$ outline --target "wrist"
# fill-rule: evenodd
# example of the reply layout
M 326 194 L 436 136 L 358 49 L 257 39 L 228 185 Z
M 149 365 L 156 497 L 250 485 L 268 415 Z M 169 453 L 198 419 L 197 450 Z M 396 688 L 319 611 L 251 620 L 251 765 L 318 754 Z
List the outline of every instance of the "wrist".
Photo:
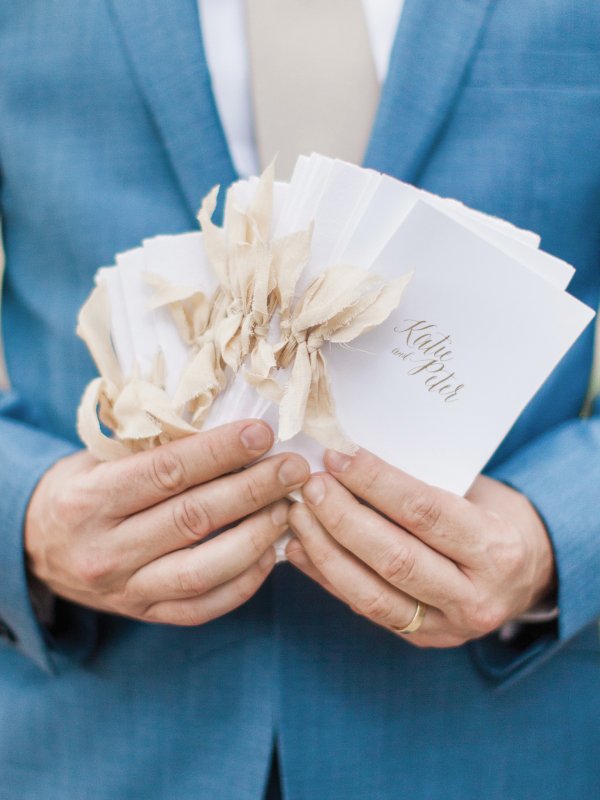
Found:
M 534 554 L 531 559 L 534 566 L 534 577 L 532 583 L 532 596 L 523 614 L 533 613 L 537 609 L 553 609 L 556 605 L 557 583 L 557 577 L 554 553 L 550 537 L 542 518 L 528 498 L 521 494 L 522 499 L 526 505 L 529 523 L 527 527 L 528 539 L 532 542 Z
M 53 494 L 54 476 L 62 460 L 55 464 L 41 477 L 32 494 L 27 507 L 24 521 L 23 542 L 27 572 L 37 582 L 45 585 L 45 579 L 49 576 L 49 572 L 45 567 L 47 560 L 45 541 L 46 539 L 45 532 L 50 524 L 53 515 L 51 499 Z

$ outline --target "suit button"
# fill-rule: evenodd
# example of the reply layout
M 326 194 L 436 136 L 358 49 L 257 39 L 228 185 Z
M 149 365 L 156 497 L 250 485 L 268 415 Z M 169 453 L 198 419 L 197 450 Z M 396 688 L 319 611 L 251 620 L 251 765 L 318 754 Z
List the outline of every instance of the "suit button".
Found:
M 15 643 L 17 641 L 17 637 L 13 631 L 4 621 L 0 619 L 0 637 L 6 640 L 11 643 Z

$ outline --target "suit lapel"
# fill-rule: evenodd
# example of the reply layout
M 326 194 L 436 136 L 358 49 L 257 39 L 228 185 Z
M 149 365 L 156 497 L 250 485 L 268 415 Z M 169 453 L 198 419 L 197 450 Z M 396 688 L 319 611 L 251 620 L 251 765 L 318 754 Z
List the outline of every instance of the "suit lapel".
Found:
M 436 0 L 406 0 L 391 57 L 388 78 L 383 88 L 381 99 L 365 160 L 366 165 L 411 182 L 415 181 L 459 93 L 463 77 L 478 43 L 485 23 L 495 0 L 453 0 L 447 3 Z
M 237 177 L 218 115 L 200 33 L 196 0 L 107 0 L 109 8 L 184 195 L 191 210 L 195 213 L 201 199 L 215 183 L 230 183 Z M 366 165 L 409 181 L 415 181 L 459 93 L 462 80 L 495 0 L 453 0 L 450 4 L 436 0 L 406 0 L 391 58 L 388 78 L 384 86 L 365 160 Z
M 216 107 L 200 33 L 196 0 L 107 0 L 109 9 L 123 42 L 141 90 L 144 95 L 184 195 L 192 211 L 196 212 L 203 197 L 215 183 L 230 183 L 236 176 Z

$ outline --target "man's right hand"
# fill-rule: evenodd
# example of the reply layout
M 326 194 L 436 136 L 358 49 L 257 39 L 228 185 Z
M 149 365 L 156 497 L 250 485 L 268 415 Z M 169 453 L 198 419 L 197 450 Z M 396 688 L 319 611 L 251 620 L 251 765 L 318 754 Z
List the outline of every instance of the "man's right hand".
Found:
M 309 479 L 310 469 L 304 459 L 291 453 L 274 456 L 241 470 L 271 449 L 274 434 L 264 422 L 244 421 L 203 432 L 115 462 L 102 463 L 83 452 L 61 460 L 44 475 L 31 498 L 25 528 L 25 546 L 30 571 L 54 593 L 85 606 L 147 621 L 183 625 L 198 625 L 225 614 L 253 596 L 275 564 L 273 544 L 287 529 L 287 501 L 282 499 Z M 235 526 L 205 541 L 214 532 L 237 521 Z

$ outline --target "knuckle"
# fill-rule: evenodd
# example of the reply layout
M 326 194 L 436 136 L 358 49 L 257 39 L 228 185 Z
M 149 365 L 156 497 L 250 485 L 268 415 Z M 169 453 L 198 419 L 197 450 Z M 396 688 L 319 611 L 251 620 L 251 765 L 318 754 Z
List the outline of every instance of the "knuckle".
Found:
M 257 560 L 262 556 L 265 550 L 265 547 L 269 538 L 266 534 L 268 530 L 265 525 L 251 525 L 249 532 L 249 540 L 254 559 Z M 275 535 L 270 537 L 271 541 L 275 538 Z
M 257 578 L 253 575 L 248 575 L 241 579 L 240 579 L 236 588 L 236 597 L 238 601 L 238 606 L 245 603 L 252 598 L 256 591 L 257 587 Z
M 67 522 L 73 521 L 76 516 L 76 507 L 74 503 L 75 498 L 71 489 L 67 487 L 62 487 L 56 494 L 54 501 L 54 509 L 58 519 Z
M 341 508 L 333 512 L 331 518 L 327 523 L 327 527 L 330 533 L 337 539 L 342 532 L 348 528 L 349 521 L 348 510 Z
M 164 612 L 164 608 L 165 602 L 146 602 L 136 615 L 136 618 L 146 623 L 159 624 L 173 624 L 169 614 Z
M 323 547 L 318 549 L 315 553 L 310 555 L 313 564 L 321 573 L 325 567 L 326 568 L 333 555 L 333 548 L 327 547 Z
M 148 601 L 140 595 L 139 591 L 133 588 L 127 582 L 116 597 L 116 601 L 120 610 L 124 611 L 130 615 L 145 620 L 148 607 Z
M 391 619 L 394 611 L 393 605 L 386 593 L 382 591 L 367 598 L 359 604 L 362 614 L 371 619 L 381 623 Z
M 172 450 L 165 447 L 157 449 L 150 460 L 149 469 L 149 477 L 151 482 L 159 492 L 171 494 L 180 492 L 185 488 L 186 482 L 185 470 L 181 459 Z
M 206 618 L 204 614 L 199 611 L 192 611 L 188 612 L 182 612 L 182 616 L 178 624 L 182 627 L 198 627 L 206 622 Z
M 201 607 L 196 606 L 196 604 L 188 604 L 186 603 L 181 605 L 173 624 L 183 627 L 195 627 L 204 623 L 206 618 L 204 613 Z
M 368 495 L 375 485 L 378 483 L 382 476 L 382 470 L 380 465 L 376 463 L 370 463 L 369 468 L 361 472 L 360 489 L 361 493 Z
M 78 553 L 74 558 L 73 568 L 76 575 L 80 582 L 85 586 L 91 589 L 100 590 L 107 584 L 114 573 L 117 566 L 114 561 L 109 555 L 92 550 Z
M 302 504 L 293 502 L 288 509 L 288 522 L 294 531 L 298 530 L 302 531 L 304 527 L 303 522 L 305 519 L 305 509 L 302 508 Z
M 185 596 L 191 596 L 193 595 L 200 596 L 206 593 L 211 587 L 208 575 L 200 568 L 196 566 L 183 569 L 177 573 L 177 585 L 180 592 Z
M 486 537 L 482 537 L 481 550 L 480 554 L 482 562 L 487 564 L 489 569 L 502 580 L 521 571 L 527 566 L 528 554 L 527 544 L 522 534 L 515 526 L 504 523 L 500 523 L 493 518 L 488 517 L 489 524 L 486 533 Z
M 432 491 L 425 490 L 411 497 L 407 502 L 406 512 L 409 520 L 410 526 L 419 531 L 427 532 L 432 530 L 438 525 L 441 515 L 441 510 L 439 502 Z
M 466 616 L 466 627 L 471 631 L 478 636 L 484 636 L 498 629 L 504 623 L 504 614 L 502 609 L 495 605 L 489 602 L 485 603 L 481 602 L 470 609 Z
M 394 585 L 401 585 L 414 579 L 417 567 L 416 564 L 416 558 L 414 552 L 405 546 L 396 546 L 395 550 L 386 558 L 380 569 L 380 573 L 385 580 Z
M 55 497 L 55 511 L 59 519 L 69 523 L 73 523 L 81 521 L 87 518 L 90 514 L 92 510 L 91 492 L 87 491 L 86 487 L 75 481 L 62 486 L 58 491 Z
M 162 617 L 160 613 L 151 607 L 151 608 L 144 610 L 138 615 L 136 615 L 136 618 L 146 623 L 157 624 L 169 624 L 167 620 Z
M 495 556 L 495 560 L 498 567 L 501 572 L 511 574 L 519 571 L 523 568 L 525 561 L 525 556 L 523 548 L 519 539 L 515 537 L 506 538 L 497 549 Z
M 185 541 L 193 544 L 211 532 L 213 527 L 211 516 L 206 507 L 199 498 L 195 498 L 188 494 L 183 494 L 173 506 L 173 524 L 175 528 Z
M 223 460 L 224 452 L 228 449 L 223 446 L 223 444 L 216 434 L 209 432 L 206 437 L 203 443 L 206 451 L 207 460 L 215 467 L 219 466 Z
M 265 489 L 255 477 L 249 474 L 246 477 L 244 488 L 246 502 L 252 509 L 256 510 L 265 506 L 267 501 Z

